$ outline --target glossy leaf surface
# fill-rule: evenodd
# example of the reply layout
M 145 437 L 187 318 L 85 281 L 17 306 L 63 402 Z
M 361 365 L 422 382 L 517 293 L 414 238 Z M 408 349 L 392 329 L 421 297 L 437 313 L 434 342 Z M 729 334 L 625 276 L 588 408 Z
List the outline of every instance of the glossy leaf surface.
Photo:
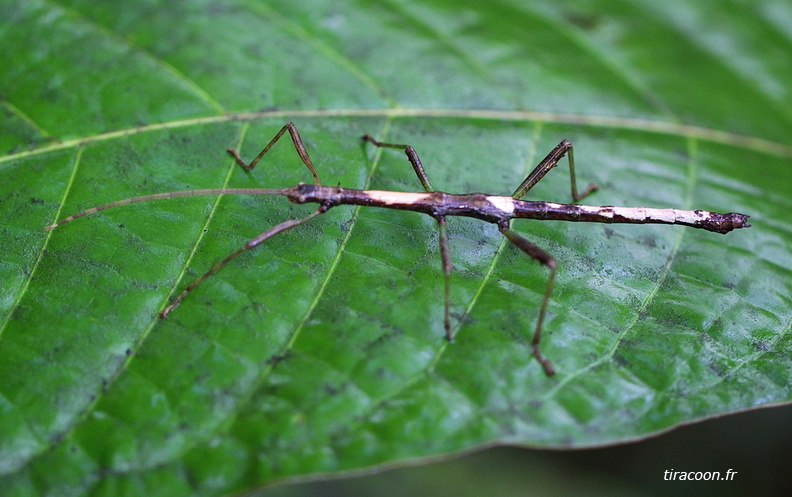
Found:
M 695 420 L 790 401 L 792 293 L 792 174 L 789 7 L 782 2 L 727 3 L 717 10 L 684 2 L 493 2 L 467 7 L 445 0 L 418 3 L 343 1 L 44 2 L 1 1 L 0 40 L 5 60 L 0 71 L 0 241 L 0 487 L 15 495 L 217 495 L 237 492 L 280 479 L 353 470 L 503 443 L 555 448 L 597 446 L 645 437 Z M 543 348 L 560 373 L 548 379 L 531 355 L 530 340 L 548 273 L 502 240 L 496 227 L 475 220 L 450 219 L 449 233 L 455 270 L 451 295 L 456 344 L 443 341 L 443 283 L 435 220 L 410 212 L 339 207 L 237 259 L 196 289 L 165 322 L 156 314 L 195 277 L 268 227 L 311 211 L 280 198 L 229 196 L 166 200 L 111 209 L 45 233 L 42 227 L 86 207 L 138 195 L 193 188 L 290 186 L 311 179 L 286 137 L 251 174 L 239 169 L 224 151 L 234 146 L 251 158 L 289 120 L 296 122 L 324 184 L 419 192 L 420 186 L 401 152 L 362 145 L 360 134 L 415 146 L 436 189 L 508 195 L 552 147 L 565 137 L 575 144 L 578 181 L 601 186 L 585 203 L 734 211 L 751 215 L 752 228 L 723 236 L 680 227 L 517 221 L 513 228 L 557 258 L 560 268 L 546 321 Z M 564 163 L 531 191 L 527 198 L 569 202 L 569 178 Z

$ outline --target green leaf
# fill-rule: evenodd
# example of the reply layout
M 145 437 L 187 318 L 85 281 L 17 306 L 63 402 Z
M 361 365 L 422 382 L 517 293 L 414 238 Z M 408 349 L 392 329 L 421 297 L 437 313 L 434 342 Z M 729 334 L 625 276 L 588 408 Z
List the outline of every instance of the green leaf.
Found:
M 717 8 L 681 1 L 489 2 L 468 6 L 446 0 L 419 3 L 327 1 L 52 2 L 2 0 L 0 94 L 0 241 L 0 487 L 9 495 L 220 495 L 283 480 L 391 464 L 501 443 L 553 448 L 591 447 L 638 439 L 707 417 L 791 402 L 792 340 L 792 174 L 789 6 L 779 2 L 724 3 Z M 249 159 L 290 119 L 296 123 L 324 183 L 357 188 L 421 191 L 402 152 L 363 146 L 362 133 L 415 146 L 436 189 L 508 195 L 546 152 L 565 137 L 575 144 L 578 183 L 601 186 L 586 203 L 744 212 L 754 226 L 724 236 L 681 227 L 518 221 L 512 226 L 556 258 L 560 266 L 541 345 L 560 373 L 548 379 L 531 355 L 531 339 L 548 272 L 502 240 L 496 228 L 475 219 L 449 219 L 453 263 L 452 316 L 458 340 L 448 345 L 443 336 L 443 284 L 435 220 L 410 212 L 340 207 L 243 255 L 198 287 L 164 322 L 156 314 L 190 282 L 267 227 L 311 212 L 282 198 L 233 196 L 171 199 L 110 209 L 45 233 L 42 227 L 84 208 L 137 195 L 196 188 L 289 186 L 312 179 L 285 138 L 252 173 L 239 169 L 224 151 L 235 146 Z M 570 181 L 564 165 L 531 190 L 529 198 L 568 202 Z

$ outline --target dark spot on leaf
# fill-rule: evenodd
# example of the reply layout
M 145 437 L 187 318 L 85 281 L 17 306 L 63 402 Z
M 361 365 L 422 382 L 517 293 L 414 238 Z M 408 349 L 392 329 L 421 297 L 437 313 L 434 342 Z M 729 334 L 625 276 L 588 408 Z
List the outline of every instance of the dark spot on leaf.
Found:
M 618 353 L 613 355 L 613 361 L 618 367 L 625 368 L 629 366 L 629 363 L 624 356 Z
M 537 411 L 542 408 L 544 403 L 542 401 L 538 400 L 532 400 L 527 403 L 527 407 L 533 411 Z
M 672 151 L 673 153 L 677 158 L 680 162 L 685 162 L 687 161 L 689 157 L 688 150 L 687 150 L 683 148 L 673 148 Z
M 715 375 L 719 377 L 723 377 L 727 375 L 727 372 L 724 368 L 723 364 L 718 363 L 714 362 L 708 362 L 707 366 Z
M 571 12 L 566 12 L 565 17 L 570 23 L 583 29 L 584 30 L 591 30 L 597 27 L 600 21 L 600 16 L 594 15 L 589 13 Z
M 607 239 L 608 237 L 608 239 L 612 238 L 612 237 L 614 233 L 613 229 L 609 228 L 604 228 L 604 233 Z
M 502 330 L 508 336 L 516 343 L 520 343 L 524 345 L 528 343 L 528 340 L 524 334 L 517 330 L 509 329 Z
M 44 200 L 42 199 L 36 198 L 32 198 L 30 199 L 31 203 L 35 204 L 44 203 Z
M 770 346 L 767 342 L 763 340 L 760 340 L 754 343 L 754 347 L 759 351 L 767 351 L 772 350 Z
M 656 241 L 654 236 L 645 236 L 641 238 L 641 244 L 650 248 L 654 248 L 658 245 L 656 245 Z
M 366 351 L 368 351 L 383 344 L 384 343 L 396 337 L 403 335 L 404 331 L 400 328 L 392 327 L 385 327 L 389 330 L 387 332 L 379 336 L 375 339 L 365 344 L 363 348 Z
M 349 426 L 343 425 L 338 430 L 331 434 L 329 438 L 331 442 L 330 446 L 335 447 L 340 447 L 348 444 L 351 438 Z
M 464 314 L 460 320 L 459 321 L 459 326 L 460 328 L 474 325 L 479 322 L 478 321 L 478 319 L 471 313 L 467 313 L 469 314 Z
M 267 359 L 266 363 L 269 365 L 276 365 L 281 362 L 285 360 L 289 357 L 289 353 L 288 352 L 284 354 L 277 354 L 273 355 Z
M 119 224 L 118 227 L 122 229 L 126 228 L 125 227 L 125 224 L 121 223 L 123 224 Z
M 129 349 L 126 349 L 125 353 L 127 356 L 131 356 L 133 352 L 131 348 L 127 348 Z

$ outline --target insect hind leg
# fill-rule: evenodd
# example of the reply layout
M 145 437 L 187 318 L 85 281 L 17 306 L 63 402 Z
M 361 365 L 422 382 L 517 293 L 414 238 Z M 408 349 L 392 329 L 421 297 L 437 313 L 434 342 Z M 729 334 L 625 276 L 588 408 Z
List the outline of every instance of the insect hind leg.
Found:
M 548 304 L 553 287 L 557 271 L 557 261 L 548 253 L 509 228 L 509 223 L 505 222 L 498 225 L 500 230 L 508 240 L 532 258 L 538 261 L 550 270 L 550 274 L 541 305 L 532 341 L 533 355 L 541 365 L 548 376 L 553 376 L 555 371 L 551 363 L 540 351 L 541 334 Z
M 444 275 L 444 323 L 445 335 L 448 341 L 454 343 L 453 335 L 451 330 L 450 317 L 450 293 L 451 277 L 453 269 L 453 265 L 451 261 L 447 235 L 446 220 L 445 216 L 438 216 L 437 219 L 439 227 L 440 237 L 440 247 L 442 263 Z

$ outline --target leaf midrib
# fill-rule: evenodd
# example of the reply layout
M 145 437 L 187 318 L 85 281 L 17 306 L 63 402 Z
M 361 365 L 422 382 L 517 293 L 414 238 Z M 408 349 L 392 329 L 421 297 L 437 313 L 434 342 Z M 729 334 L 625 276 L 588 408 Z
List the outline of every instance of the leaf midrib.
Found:
M 781 158 L 792 159 L 792 145 L 754 136 L 735 133 L 719 129 L 652 119 L 632 118 L 538 111 L 506 111 L 479 109 L 429 109 L 400 107 L 396 108 L 369 109 L 281 110 L 229 114 L 177 120 L 124 129 L 67 140 L 0 157 L 0 165 L 40 154 L 121 138 L 129 135 L 201 125 L 239 121 L 251 121 L 278 118 L 289 119 L 304 118 L 353 118 L 378 117 L 388 119 L 417 117 L 430 119 L 476 119 L 486 121 L 525 122 L 537 122 L 616 129 L 667 135 L 726 145 L 739 149 L 771 155 Z

